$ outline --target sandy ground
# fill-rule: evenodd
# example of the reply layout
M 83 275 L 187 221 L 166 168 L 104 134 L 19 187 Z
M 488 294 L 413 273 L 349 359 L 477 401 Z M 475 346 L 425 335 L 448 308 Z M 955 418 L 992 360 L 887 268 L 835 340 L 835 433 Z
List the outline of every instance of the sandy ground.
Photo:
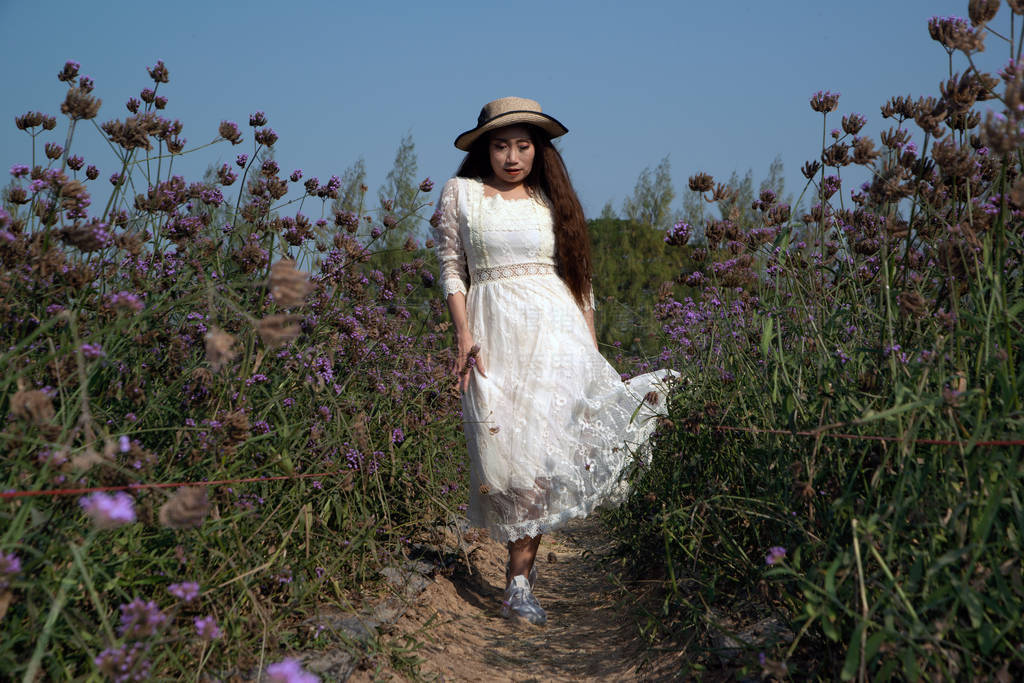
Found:
M 578 521 L 563 531 L 544 537 L 538 557 L 539 576 L 534 593 L 548 614 L 548 623 L 542 627 L 500 617 L 506 549 L 487 538 L 471 540 L 464 546 L 469 556 L 454 566 L 450 576 L 438 575 L 392 628 L 389 637 L 399 639 L 409 635 L 422 644 L 416 654 L 422 659 L 419 676 L 440 681 L 616 681 L 666 679 L 673 668 L 662 662 L 658 674 L 640 668 L 641 654 L 634 625 L 625 608 L 617 605 L 616 592 L 608 580 L 603 558 L 607 548 L 596 520 Z M 381 670 L 356 672 L 351 681 L 388 679 L 405 680 L 399 673 Z

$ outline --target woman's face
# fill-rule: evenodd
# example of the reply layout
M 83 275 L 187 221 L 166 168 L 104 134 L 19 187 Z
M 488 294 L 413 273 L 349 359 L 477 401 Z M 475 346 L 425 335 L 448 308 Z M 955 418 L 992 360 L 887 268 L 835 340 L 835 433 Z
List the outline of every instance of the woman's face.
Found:
M 489 141 L 490 162 L 496 180 L 508 186 L 518 186 L 529 175 L 533 164 L 535 149 L 528 130 L 525 126 L 517 125 L 511 125 L 496 130 L 491 133 Z

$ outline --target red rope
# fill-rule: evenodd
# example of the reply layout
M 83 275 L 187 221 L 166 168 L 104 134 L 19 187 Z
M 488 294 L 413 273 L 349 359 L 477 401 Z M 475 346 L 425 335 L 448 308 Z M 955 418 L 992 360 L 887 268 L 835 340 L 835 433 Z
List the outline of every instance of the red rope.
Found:
M 168 488 L 187 486 L 207 486 L 236 483 L 285 480 L 319 477 L 329 477 L 346 470 L 339 469 L 328 472 L 244 478 L 207 481 L 172 482 L 158 483 L 144 483 L 115 486 L 51 489 L 32 491 L 10 491 L 0 492 L 0 499 L 9 499 L 26 497 L 47 496 L 74 495 L 105 491 L 121 491 Z
M 796 436 L 819 436 L 856 440 L 865 440 L 889 442 L 903 442 L 902 438 L 893 436 L 871 435 L 863 435 L 809 431 L 795 431 L 776 429 L 750 428 L 720 425 L 711 428 L 717 431 L 725 431 L 755 433 L 761 433 Z M 912 439 L 909 443 L 929 445 L 969 446 L 969 442 L 952 440 L 921 438 L 922 439 Z M 1016 446 L 1024 445 L 1024 440 L 990 440 L 973 443 L 974 447 L 993 447 Z
M 144 490 L 149 489 L 174 488 L 185 486 L 207 486 L 240 483 L 289 480 L 319 477 L 324 478 L 352 470 L 337 469 L 327 472 L 217 480 L 211 481 L 197 481 L 135 484 L 115 486 L 51 489 L 32 491 L 10 491 L 0 492 L 0 500 L 44 496 L 56 496 L 77 495 L 95 492 Z M 717 425 L 712 427 L 715 431 L 814 437 L 821 436 L 835 438 L 889 442 L 902 442 L 901 437 L 874 435 L 863 435 L 809 431 L 797 431 Z M 923 438 L 911 440 L 911 443 L 929 445 L 968 446 L 968 442 L 952 440 Z M 974 443 L 974 447 L 991 447 L 1024 446 L 1024 440 L 989 440 Z

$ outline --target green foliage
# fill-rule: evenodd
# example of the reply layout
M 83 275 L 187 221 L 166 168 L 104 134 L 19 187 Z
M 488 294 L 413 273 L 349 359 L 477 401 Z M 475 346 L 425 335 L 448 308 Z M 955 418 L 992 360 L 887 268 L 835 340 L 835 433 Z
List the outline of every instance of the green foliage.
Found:
M 653 173 L 649 167 L 644 169 L 639 176 L 631 196 L 624 199 L 622 211 L 627 220 L 660 229 L 665 229 L 675 220 L 671 207 L 675 194 L 672 183 L 669 157 L 665 156 L 659 163 Z
M 456 516 L 463 499 L 460 426 L 447 370 L 449 349 L 440 306 L 418 303 L 433 297 L 430 255 L 417 247 L 384 273 L 373 250 L 387 226 L 363 222 L 336 232 L 286 208 L 296 202 L 339 199 L 333 182 L 287 199 L 288 184 L 264 153 L 278 140 L 264 129 L 244 168 L 191 184 L 159 174 L 164 124 L 147 129 L 148 152 L 110 126 L 113 147 L 130 180 L 116 187 L 106 210 L 92 219 L 81 216 L 89 181 L 68 162 L 69 151 L 33 172 L 46 180 L 0 210 L 0 412 L 7 417 L 0 433 L 0 489 L 21 492 L 100 487 L 127 488 L 135 520 L 113 518 L 99 507 L 92 524 L 78 493 L 0 499 L 0 601 L 3 605 L 0 669 L 10 679 L 89 679 L 118 674 L 115 658 L 127 659 L 128 675 L 140 679 L 253 677 L 292 648 L 337 647 L 347 636 L 305 622 L 325 606 L 357 610 L 381 569 L 398 559 L 413 539 Z M 213 617 L 224 635 L 214 640 L 199 631 L 194 619 Z M 196 582 L 200 595 L 190 600 L 173 595 L 171 585 Z M 145 609 L 153 623 L 129 629 L 131 610 Z M 281 263 L 288 254 L 312 269 L 311 277 Z M 188 496 L 155 484 L 195 482 Z M 146 104 L 138 115 L 160 124 L 159 114 Z M 407 208 L 414 214 L 426 205 L 421 194 Z M 254 115 L 253 129 L 266 125 L 265 117 Z
M 332 201 L 332 208 L 334 212 L 343 211 L 351 212 L 357 215 L 365 208 L 364 203 L 367 175 L 364 158 L 360 158 L 345 170 L 341 177 L 341 187 L 338 198 Z
M 410 133 L 402 137 L 397 150 L 393 166 L 387 174 L 385 183 L 378 191 L 379 205 L 407 223 L 402 230 L 396 231 L 393 237 L 389 237 L 389 248 L 405 240 L 405 236 L 415 234 L 418 227 L 418 220 L 416 213 L 419 192 L 417 174 L 418 166 L 414 142 Z
M 753 639 L 744 665 L 755 671 L 757 651 L 766 653 L 763 675 L 852 680 L 1013 679 L 1023 677 L 1024 605 L 1024 448 L 1016 443 L 1024 429 L 1024 283 L 1018 275 L 1024 258 L 1024 161 L 1016 135 L 1022 116 L 1010 106 L 1019 95 L 1019 79 L 1003 79 L 1003 116 L 981 126 L 962 115 L 932 126 L 927 118 L 895 120 L 896 135 L 915 136 L 924 161 L 907 154 L 887 135 L 878 154 L 860 154 L 873 179 L 861 192 L 840 194 L 845 165 L 838 145 L 857 144 L 847 123 L 821 156 L 831 164 L 806 188 L 822 205 L 799 224 L 774 200 L 758 199 L 751 224 L 705 222 L 707 257 L 694 265 L 704 289 L 689 300 L 664 300 L 655 308 L 666 335 L 666 354 L 686 379 L 660 436 L 652 465 L 638 476 L 638 490 L 626 506 L 608 516 L 624 557 L 638 574 L 658 581 L 665 602 L 648 628 L 707 652 L 715 646 L 709 615 L 726 613 L 751 623 L 767 617 L 781 619 L 790 635 Z M 819 92 L 810 102 L 827 126 L 838 96 Z M 918 118 L 932 111 L 934 100 L 908 104 Z M 714 665 L 716 653 L 698 656 L 694 667 Z M 997 82 L 968 70 L 978 82 Z
M 653 315 L 653 302 L 663 288 L 672 293 L 682 294 L 685 290 L 673 281 L 679 273 L 691 269 L 687 249 L 668 248 L 664 241 L 664 232 L 632 221 L 611 218 L 589 221 L 594 267 L 593 280 L 597 309 L 595 318 L 598 343 L 615 346 L 619 355 L 650 357 L 659 353 L 661 340 L 660 327 Z

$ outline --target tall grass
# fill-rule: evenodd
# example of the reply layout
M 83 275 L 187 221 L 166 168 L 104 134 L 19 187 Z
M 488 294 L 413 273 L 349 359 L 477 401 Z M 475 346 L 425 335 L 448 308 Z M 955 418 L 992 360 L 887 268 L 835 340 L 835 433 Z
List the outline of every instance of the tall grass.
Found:
M 1024 585 L 1021 562 L 1024 536 L 1024 464 L 1021 445 L 981 445 L 990 441 L 1017 441 L 1024 432 L 1024 328 L 1024 174 L 1020 3 L 1010 2 L 998 33 L 987 27 L 999 3 L 971 2 L 971 20 L 935 17 L 928 29 L 950 55 L 950 70 L 935 97 L 894 98 L 881 107 L 891 125 L 879 143 L 861 135 L 864 116 L 840 113 L 838 93 L 817 92 L 809 102 L 822 128 L 822 153 L 803 167 L 814 207 L 799 217 L 767 191 L 755 203 L 762 221 L 745 227 L 724 216 L 703 225 L 707 243 L 683 246 L 700 265 L 677 280 L 704 285 L 700 295 L 678 301 L 665 291 L 658 314 L 689 387 L 678 396 L 654 461 L 629 504 L 608 518 L 633 569 L 660 578 L 664 600 L 644 628 L 691 642 L 694 669 L 716 665 L 713 634 L 728 630 L 720 616 L 731 613 L 733 629 L 773 614 L 786 625 L 771 638 L 753 638 L 744 665 L 765 675 L 873 680 L 936 678 L 1020 678 L 1024 673 Z M 997 75 L 980 72 L 973 63 L 985 40 L 1005 40 L 1013 58 Z M 689 181 L 712 204 L 730 191 L 702 173 Z M 872 179 L 859 188 L 845 185 L 852 164 L 869 169 Z M 965 68 L 951 71 L 957 53 Z
M 457 515 L 463 498 L 456 394 L 447 378 L 448 339 L 434 292 L 431 255 L 411 241 L 399 267 L 376 270 L 384 235 L 416 217 L 366 210 L 357 215 L 328 210 L 340 183 L 283 173 L 268 153 L 279 140 L 260 111 L 252 115 L 248 132 L 226 120 L 209 145 L 241 145 L 237 160 L 192 183 L 173 173 L 177 159 L 187 150 L 179 121 L 164 118 L 167 69 L 161 62 L 149 70 L 153 84 L 127 103 L 127 117 L 93 125 L 100 106 L 91 81 L 70 61 L 58 76 L 67 86 L 62 119 L 30 111 L 15 122 L 26 134 L 26 166 L 14 166 L 0 218 L 0 412 L 7 416 L 0 433 L 2 490 L 11 495 L 0 502 L 0 668 L 6 678 L 58 680 L 99 672 L 115 680 L 251 675 L 297 649 L 344 645 L 348 636 L 301 623 L 324 606 L 359 607 L 360 591 L 420 533 Z M 76 137 L 96 132 L 108 139 L 113 159 L 87 161 L 73 154 Z M 28 497 L 23 493 L 110 486 L 123 490 Z M 110 182 L 113 190 L 105 206 L 91 206 L 94 184 Z M 169 482 L 193 482 L 186 488 L 130 488 Z M 114 173 L 103 180 L 97 167 L 113 163 Z M 260 480 L 208 485 L 203 482 L 254 478 Z

